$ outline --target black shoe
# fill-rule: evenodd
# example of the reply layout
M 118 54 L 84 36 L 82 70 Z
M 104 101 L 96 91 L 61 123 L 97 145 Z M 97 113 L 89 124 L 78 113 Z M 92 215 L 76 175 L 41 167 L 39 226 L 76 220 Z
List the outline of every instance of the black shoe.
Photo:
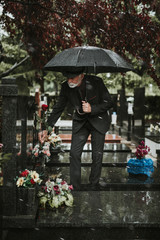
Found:
M 90 189 L 95 190 L 97 190 L 105 188 L 107 185 L 106 180 L 105 182 L 102 178 L 98 181 L 100 182 L 95 184 L 92 183 L 89 185 Z
M 99 183 L 100 187 L 104 188 L 105 186 L 106 188 L 107 184 L 103 179 L 100 179 Z

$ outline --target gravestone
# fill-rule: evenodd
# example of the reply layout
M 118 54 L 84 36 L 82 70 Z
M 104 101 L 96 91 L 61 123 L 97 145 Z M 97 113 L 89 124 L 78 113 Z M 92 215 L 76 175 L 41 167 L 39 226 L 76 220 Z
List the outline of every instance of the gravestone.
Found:
M 134 120 L 133 125 L 135 136 L 136 134 L 140 137 L 143 138 L 145 134 L 145 89 L 144 87 L 142 88 L 135 88 L 134 91 Z M 136 123 L 137 121 L 137 125 Z M 137 132 L 136 130 L 137 128 Z
M 127 120 L 127 104 L 125 95 L 125 91 L 122 89 L 123 90 L 118 90 L 117 95 L 117 121 L 120 126 L 123 126 L 123 121 L 126 120 Z
M 18 89 L 16 84 L 16 80 L 13 78 L 4 78 L 3 80 L 2 78 L 2 83 L 0 86 L 0 95 L 3 99 L 2 104 L 2 142 L 4 146 L 4 152 L 7 153 L 12 153 L 12 155 L 8 161 L 4 164 L 3 171 L 3 215 L 6 216 L 12 216 L 16 214 L 16 185 L 14 179 L 16 175 L 16 133 L 17 107 L 17 103 Z
M 145 108 L 144 104 L 145 106 L 145 88 L 135 88 L 134 91 L 134 120 L 141 120 L 143 125 L 144 122 Z

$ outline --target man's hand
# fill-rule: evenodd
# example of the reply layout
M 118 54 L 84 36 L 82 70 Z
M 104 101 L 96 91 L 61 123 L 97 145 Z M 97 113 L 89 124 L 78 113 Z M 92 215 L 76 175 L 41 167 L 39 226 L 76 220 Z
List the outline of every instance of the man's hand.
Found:
M 82 108 L 84 113 L 90 113 L 91 111 L 91 106 L 88 102 L 82 101 Z
M 47 141 L 48 135 L 48 131 L 46 130 L 44 130 L 38 133 L 38 138 L 40 143 L 43 144 L 46 139 Z

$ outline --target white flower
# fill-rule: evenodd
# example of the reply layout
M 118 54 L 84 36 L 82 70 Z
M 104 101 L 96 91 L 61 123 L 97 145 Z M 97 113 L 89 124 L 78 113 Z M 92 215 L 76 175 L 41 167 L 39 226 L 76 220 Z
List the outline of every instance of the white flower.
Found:
M 52 191 L 54 186 L 54 182 L 52 182 L 49 180 L 46 182 L 47 192 L 51 192 Z
M 24 178 L 22 177 L 20 177 L 20 179 L 19 177 L 16 183 L 16 184 L 18 187 L 22 186 L 24 182 Z
M 61 183 L 62 181 L 62 179 L 58 178 L 56 178 L 56 183 Z
M 62 189 L 67 191 L 68 189 L 68 184 L 64 184 L 60 187 L 62 187 Z
M 39 178 L 39 174 L 35 171 L 31 171 L 31 177 L 33 178 L 34 182 L 38 182 L 40 179 Z
M 153 124 L 150 124 L 150 131 L 151 133 L 154 129 L 154 128 Z
M 159 126 L 157 124 L 155 127 L 156 132 L 157 131 L 159 131 Z
M 51 133 L 49 137 L 48 136 L 48 140 L 54 145 L 54 143 L 61 142 L 62 140 L 59 135 L 54 134 L 56 133 Z

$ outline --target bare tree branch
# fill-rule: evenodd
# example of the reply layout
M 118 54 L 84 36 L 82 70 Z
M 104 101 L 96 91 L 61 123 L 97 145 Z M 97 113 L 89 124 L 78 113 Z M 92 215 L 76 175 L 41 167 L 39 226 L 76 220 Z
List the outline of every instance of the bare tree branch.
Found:
M 0 73 L 0 78 L 7 76 L 14 70 L 25 62 L 30 56 L 28 55 L 18 63 L 16 63 L 9 69 L 5 72 L 1 74 Z

